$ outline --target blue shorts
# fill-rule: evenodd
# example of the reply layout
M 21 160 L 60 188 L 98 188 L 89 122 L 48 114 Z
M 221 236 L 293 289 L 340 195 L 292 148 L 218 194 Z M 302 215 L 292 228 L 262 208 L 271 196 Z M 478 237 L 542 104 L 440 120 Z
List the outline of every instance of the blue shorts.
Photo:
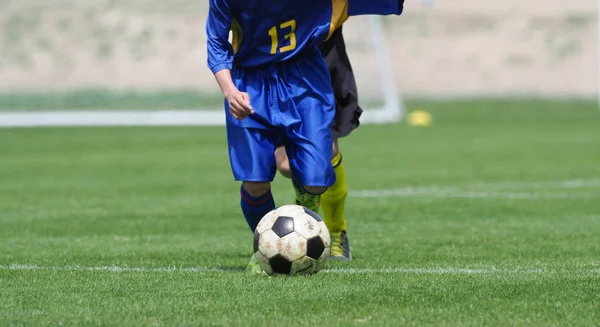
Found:
M 255 113 L 242 120 L 235 119 L 229 112 L 227 101 L 225 105 L 227 134 L 231 167 L 236 180 L 252 182 L 268 182 L 274 179 L 276 172 L 275 149 L 281 145 L 285 145 L 293 178 L 303 186 L 332 186 L 335 181 L 335 174 L 331 163 L 332 151 L 332 133 L 330 128 L 335 115 L 334 96 L 327 65 L 318 50 L 292 60 L 259 68 L 233 68 L 232 73 L 233 82 L 239 90 L 248 94 Z

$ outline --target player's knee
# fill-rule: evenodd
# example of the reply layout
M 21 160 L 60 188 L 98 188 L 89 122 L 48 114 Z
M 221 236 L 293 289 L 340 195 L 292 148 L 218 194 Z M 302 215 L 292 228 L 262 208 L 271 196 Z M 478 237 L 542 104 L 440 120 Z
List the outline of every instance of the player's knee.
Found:
M 250 196 L 255 197 L 259 197 L 263 195 L 269 191 L 270 187 L 270 183 L 268 182 L 243 182 L 243 186 L 245 190 Z
M 329 187 L 315 186 L 303 186 L 303 187 L 305 190 L 307 192 L 314 195 L 319 195 L 325 192 L 328 188 Z

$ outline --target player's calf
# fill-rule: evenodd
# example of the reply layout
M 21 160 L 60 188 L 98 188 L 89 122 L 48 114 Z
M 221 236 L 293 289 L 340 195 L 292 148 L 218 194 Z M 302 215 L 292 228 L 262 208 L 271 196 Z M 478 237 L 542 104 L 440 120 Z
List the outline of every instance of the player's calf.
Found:
M 248 225 L 253 233 L 262 217 L 275 208 L 275 203 L 271 191 L 271 187 L 269 182 L 243 182 L 240 191 L 241 198 L 240 203 L 241 208 Z
M 352 257 L 347 232 L 347 225 L 345 215 L 345 204 L 348 194 L 348 190 L 346 182 L 346 174 L 340 151 L 336 139 L 333 149 L 334 156 L 332 162 L 336 177 L 336 181 L 321 197 L 321 206 L 323 210 L 323 218 L 329 230 L 331 237 L 331 257 L 340 260 L 350 260 Z
M 292 181 L 296 195 L 296 204 L 301 205 L 315 212 L 319 212 L 320 195 L 326 191 L 327 187 L 302 186 L 292 179 Z

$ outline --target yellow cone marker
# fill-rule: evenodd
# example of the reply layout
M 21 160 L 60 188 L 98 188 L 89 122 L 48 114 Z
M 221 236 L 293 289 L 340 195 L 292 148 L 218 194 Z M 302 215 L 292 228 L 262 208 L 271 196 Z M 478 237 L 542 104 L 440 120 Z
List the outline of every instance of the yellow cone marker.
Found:
M 411 126 L 419 127 L 423 127 L 430 126 L 432 123 L 432 119 L 433 119 L 432 115 L 428 112 L 424 110 L 416 110 L 411 112 L 408 116 L 408 124 Z

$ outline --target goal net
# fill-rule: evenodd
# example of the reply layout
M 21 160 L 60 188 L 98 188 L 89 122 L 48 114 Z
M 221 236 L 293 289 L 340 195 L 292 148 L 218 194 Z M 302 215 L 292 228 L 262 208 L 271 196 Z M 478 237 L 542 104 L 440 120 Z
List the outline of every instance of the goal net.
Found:
M 4 31 L 0 35 L 0 126 L 153 125 L 224 125 L 223 99 L 211 73 L 206 66 L 206 41 L 204 25 L 208 5 L 206 1 L 181 0 L 100 0 L 96 1 L 76 0 L 24 0 L 18 1 L 0 2 L 0 24 Z M 361 120 L 364 124 L 398 122 L 403 117 L 403 103 L 397 91 L 391 67 L 391 55 L 386 47 L 386 35 L 383 22 L 386 18 L 376 17 L 353 17 L 345 26 L 344 34 L 359 89 L 359 96 L 364 112 Z

